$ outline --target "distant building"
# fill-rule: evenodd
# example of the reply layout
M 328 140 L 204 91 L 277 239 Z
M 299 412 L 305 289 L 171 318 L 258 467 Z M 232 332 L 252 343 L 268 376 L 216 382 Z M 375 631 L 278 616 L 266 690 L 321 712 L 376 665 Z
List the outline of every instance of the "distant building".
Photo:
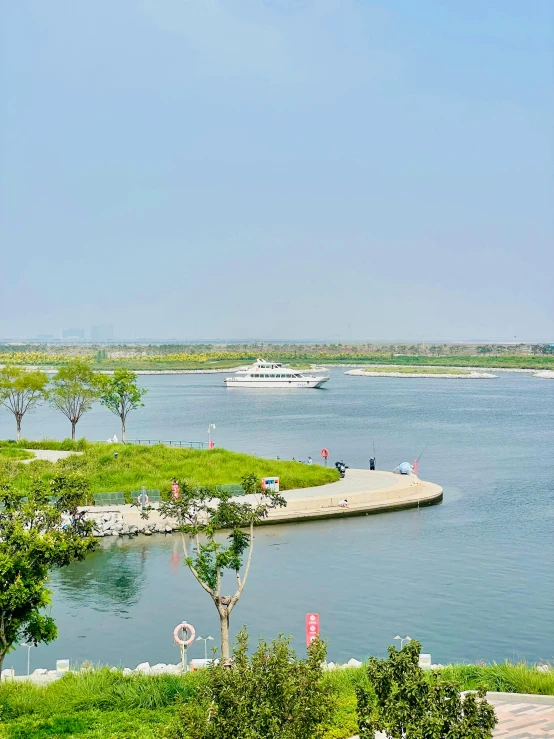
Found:
M 71 328 L 67 329 L 62 329 L 62 339 L 72 340 L 73 339 L 81 339 L 81 340 L 85 338 L 85 333 L 84 329 L 76 328 Z
M 52 334 L 38 334 L 36 337 L 36 341 L 43 342 L 49 342 L 55 340 L 55 336 Z
M 110 341 L 113 340 L 113 325 L 109 324 L 102 324 L 100 325 L 93 325 L 91 328 L 91 340 L 94 342 Z

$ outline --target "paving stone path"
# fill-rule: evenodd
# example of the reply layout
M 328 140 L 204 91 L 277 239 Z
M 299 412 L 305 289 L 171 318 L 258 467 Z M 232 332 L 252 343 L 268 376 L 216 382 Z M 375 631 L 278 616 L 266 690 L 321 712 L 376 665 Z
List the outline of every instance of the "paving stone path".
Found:
M 494 706 L 498 721 L 494 734 L 494 739 L 554 739 L 554 697 L 548 697 L 525 695 L 508 695 L 504 694 L 501 698 L 497 696 L 490 696 L 489 700 Z

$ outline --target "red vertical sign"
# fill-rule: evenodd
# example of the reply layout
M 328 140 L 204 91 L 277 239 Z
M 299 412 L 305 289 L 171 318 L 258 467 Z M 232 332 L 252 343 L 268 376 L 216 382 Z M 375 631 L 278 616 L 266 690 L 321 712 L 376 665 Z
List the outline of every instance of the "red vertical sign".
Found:
M 309 644 L 319 636 L 320 630 L 319 618 L 319 614 L 315 613 L 308 613 L 306 616 L 306 645 L 309 646 Z
M 418 460 L 415 460 L 414 463 L 413 467 L 414 469 L 414 475 L 417 476 L 418 474 Z

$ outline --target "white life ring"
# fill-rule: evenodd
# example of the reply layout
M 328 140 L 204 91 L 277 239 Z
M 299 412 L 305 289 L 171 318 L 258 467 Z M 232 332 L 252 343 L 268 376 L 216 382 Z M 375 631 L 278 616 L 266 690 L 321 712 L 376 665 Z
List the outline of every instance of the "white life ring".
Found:
M 175 643 L 179 645 L 188 647 L 194 640 L 195 636 L 195 628 L 191 625 L 186 622 L 182 622 L 175 627 L 173 634 Z M 190 632 L 189 638 L 184 640 L 180 638 L 179 633 L 181 631 Z
M 141 493 L 138 498 L 138 502 L 140 503 L 142 507 L 149 505 L 149 498 L 147 494 L 142 495 L 144 494 Z

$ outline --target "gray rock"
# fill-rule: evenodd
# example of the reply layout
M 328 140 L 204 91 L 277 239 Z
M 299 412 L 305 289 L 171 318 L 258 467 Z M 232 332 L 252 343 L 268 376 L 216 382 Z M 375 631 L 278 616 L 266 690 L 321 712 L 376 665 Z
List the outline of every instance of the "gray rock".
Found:
M 149 662 L 143 662 L 145 663 L 141 663 L 136 667 L 135 672 L 139 673 L 148 674 L 150 673 L 150 666 Z
M 133 670 L 127 667 L 124 667 L 122 671 L 122 674 L 125 675 L 129 675 L 133 674 Z
M 44 668 L 37 668 L 33 671 L 32 675 L 39 676 L 46 675 L 48 674 L 48 670 Z
M 150 674 L 161 674 L 165 673 L 167 669 L 167 665 L 164 663 L 157 663 L 159 664 L 153 665 L 150 669 Z
M 353 667 L 360 667 L 362 666 L 362 662 L 353 658 L 352 658 L 348 661 L 347 665 Z

